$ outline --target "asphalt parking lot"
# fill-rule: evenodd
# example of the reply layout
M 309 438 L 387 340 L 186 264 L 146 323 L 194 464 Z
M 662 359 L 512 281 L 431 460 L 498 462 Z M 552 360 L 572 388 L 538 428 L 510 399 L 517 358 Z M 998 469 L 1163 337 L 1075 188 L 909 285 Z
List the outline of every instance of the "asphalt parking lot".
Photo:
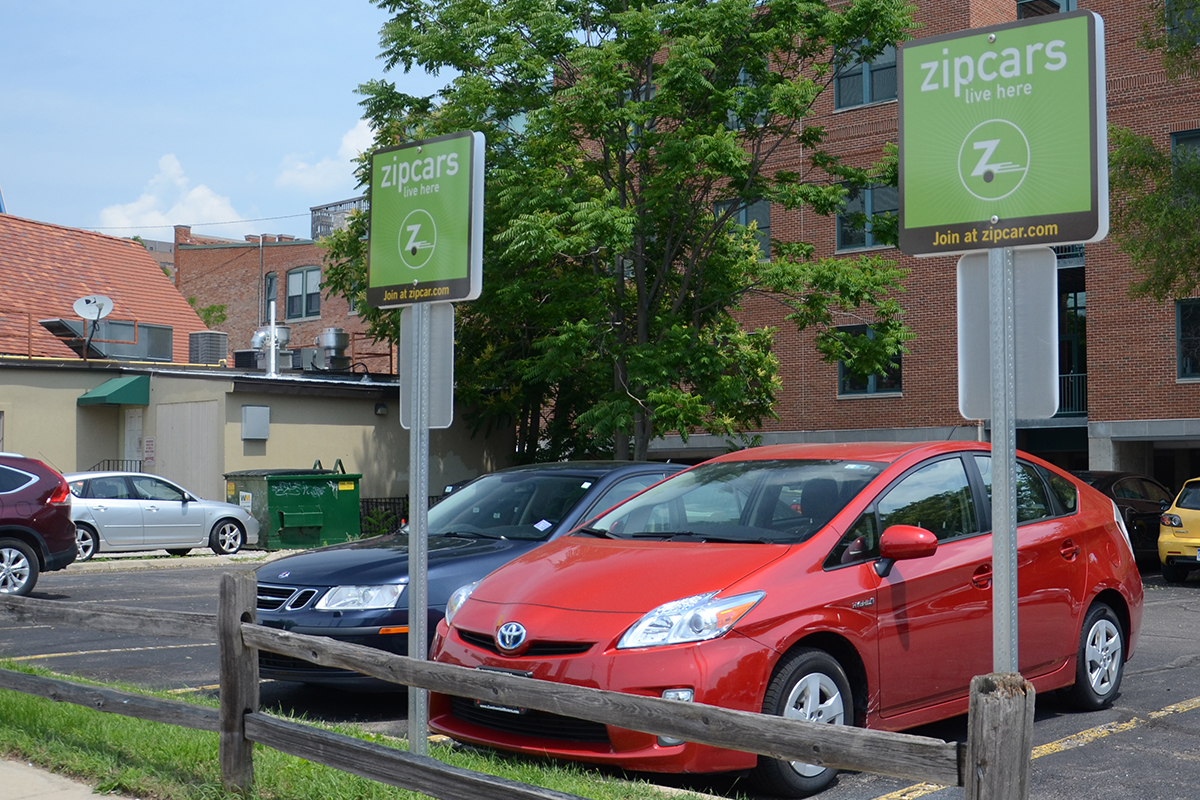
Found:
M 1200 574 L 1179 586 L 1166 585 L 1156 573 L 1145 573 L 1146 605 L 1138 652 L 1127 667 L 1120 695 L 1112 708 L 1086 714 L 1071 712 L 1052 695 L 1038 697 L 1031 797 L 1058 800 L 1081 798 L 1141 798 L 1163 800 L 1195 797 L 1200 777 Z M 185 692 L 215 692 L 218 670 L 216 645 L 211 642 L 104 633 L 60 627 L 20 625 L 0 618 L 0 655 L 63 673 Z M 136 557 L 99 560 L 42 576 L 33 597 L 67 602 L 181 611 L 216 612 L 219 576 L 226 571 L 254 569 L 266 556 L 258 552 L 236 556 Z M 263 682 L 263 706 L 334 721 L 356 722 L 381 733 L 403 736 L 407 729 L 405 695 L 352 694 L 283 683 Z M 909 800 L 920 797 L 942 799 L 962 797 L 962 789 L 923 785 L 864 773 L 843 775 L 821 797 L 830 800 Z M 647 778 L 665 783 L 732 797 L 739 787 L 729 780 Z M 967 721 L 963 717 L 911 732 L 946 739 L 964 739 Z

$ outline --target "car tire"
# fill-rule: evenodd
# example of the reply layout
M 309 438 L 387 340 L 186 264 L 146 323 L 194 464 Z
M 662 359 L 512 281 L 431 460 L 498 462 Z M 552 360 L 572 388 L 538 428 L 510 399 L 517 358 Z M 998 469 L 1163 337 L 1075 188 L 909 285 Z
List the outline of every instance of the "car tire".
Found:
M 1093 605 L 1085 617 L 1078 648 L 1075 685 L 1070 689 L 1070 699 L 1076 708 L 1087 711 L 1097 710 L 1110 705 L 1118 692 L 1122 678 L 1125 652 L 1124 633 L 1116 613 L 1106 604 L 1101 602 Z
M 240 523 L 233 520 L 221 520 L 214 528 L 210 537 L 210 548 L 218 555 L 231 555 L 237 553 L 241 548 L 245 539 L 244 530 Z
M 26 596 L 31 593 L 37 582 L 39 574 L 39 562 L 32 549 L 23 542 L 15 539 L 0 539 L 0 594 L 8 594 L 20 596 Z
M 76 524 L 77 562 L 85 562 L 91 559 L 99 550 L 99 538 L 97 532 L 92 528 L 85 524 Z
M 813 649 L 800 649 L 786 656 L 777 668 L 764 696 L 763 713 L 788 718 L 839 725 L 854 723 L 854 707 L 852 693 L 846 673 L 836 659 L 824 651 Z M 800 762 L 790 762 L 759 755 L 757 766 L 750 775 L 752 782 L 764 792 L 783 797 L 804 797 L 823 790 L 835 779 L 838 770 Z
M 1161 571 L 1164 579 L 1167 583 L 1174 584 L 1181 584 L 1186 581 L 1191 570 L 1187 567 L 1176 564 L 1161 563 Z
M 168 548 L 166 551 L 169 555 L 174 556 L 186 556 L 191 552 L 191 548 Z

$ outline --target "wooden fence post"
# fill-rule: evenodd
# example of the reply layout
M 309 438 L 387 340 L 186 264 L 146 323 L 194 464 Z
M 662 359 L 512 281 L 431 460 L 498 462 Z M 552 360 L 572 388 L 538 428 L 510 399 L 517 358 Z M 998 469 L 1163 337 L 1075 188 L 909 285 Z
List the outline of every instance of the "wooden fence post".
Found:
M 258 712 L 259 699 L 258 650 L 245 646 L 241 633 L 241 623 L 255 623 L 257 582 L 253 572 L 223 574 L 221 578 L 217 625 L 218 631 L 220 690 L 219 760 L 223 784 L 227 790 L 248 793 L 253 780 L 252 742 L 245 737 L 245 714 Z
M 963 773 L 966 800 L 1028 800 L 1035 705 L 1035 691 L 1033 685 L 1015 673 L 994 673 L 973 677 L 970 688 L 967 752 Z

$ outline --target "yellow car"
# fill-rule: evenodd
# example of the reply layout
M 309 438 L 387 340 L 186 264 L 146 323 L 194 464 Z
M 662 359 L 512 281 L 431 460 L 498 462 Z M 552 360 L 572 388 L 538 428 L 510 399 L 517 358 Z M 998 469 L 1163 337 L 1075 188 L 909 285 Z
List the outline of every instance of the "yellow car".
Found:
M 1164 579 L 1170 583 L 1183 583 L 1192 569 L 1200 569 L 1198 550 L 1200 546 L 1200 479 L 1193 479 L 1186 482 L 1172 505 L 1161 515 L 1160 522 L 1158 548 Z

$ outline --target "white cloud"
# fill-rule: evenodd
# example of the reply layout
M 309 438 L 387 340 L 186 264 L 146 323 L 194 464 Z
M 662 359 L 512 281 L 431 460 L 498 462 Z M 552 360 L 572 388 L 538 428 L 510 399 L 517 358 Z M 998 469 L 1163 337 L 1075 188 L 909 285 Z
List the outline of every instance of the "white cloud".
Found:
M 192 187 L 177 157 L 173 154 L 168 154 L 159 159 L 157 173 L 147 184 L 139 198 L 134 202 L 106 207 L 100 213 L 100 226 L 118 235 L 126 235 L 121 229 L 144 228 L 159 228 L 152 231 L 139 231 L 144 238 L 172 239 L 171 227 L 177 224 L 198 225 L 217 222 L 226 223 L 244 218 L 234 208 L 229 198 L 218 194 L 203 184 Z M 240 238 L 246 234 L 256 232 L 253 223 L 234 223 L 216 226 L 204 225 L 197 233 Z
M 371 148 L 372 134 L 366 120 L 359 120 L 356 126 L 343 135 L 336 157 L 323 159 L 314 163 L 297 154 L 291 154 L 285 157 L 275 182 L 278 187 L 289 188 L 311 193 L 332 195 L 320 202 L 332 202 L 343 199 L 342 195 L 353 191 L 355 184 L 351 161 L 363 151 Z

